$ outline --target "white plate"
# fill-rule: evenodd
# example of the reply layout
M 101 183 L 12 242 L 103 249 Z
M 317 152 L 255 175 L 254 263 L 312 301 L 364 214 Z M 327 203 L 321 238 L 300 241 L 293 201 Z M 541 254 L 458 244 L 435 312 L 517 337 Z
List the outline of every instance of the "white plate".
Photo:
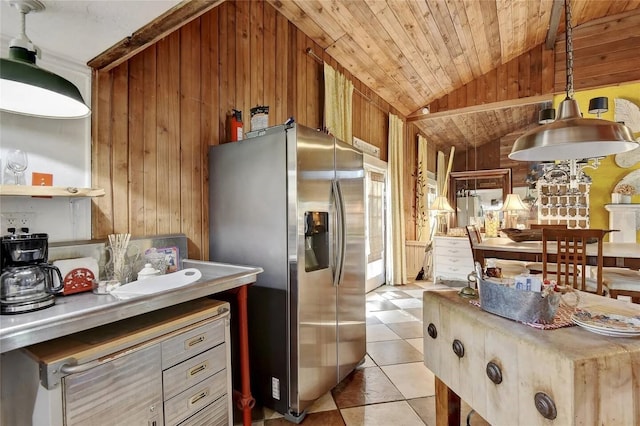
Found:
M 573 314 L 571 318 L 574 323 L 595 332 L 608 333 L 607 335 L 631 336 L 640 335 L 640 317 L 637 316 L 633 317 L 610 313 L 601 313 L 582 310 Z
M 574 317 L 572 317 L 573 322 L 577 325 L 583 328 L 588 331 L 598 334 L 606 336 L 615 337 L 623 337 L 627 338 L 636 337 L 640 336 L 640 331 L 639 333 L 631 332 L 619 332 L 608 330 L 604 330 L 592 327 L 586 324 L 576 321 Z

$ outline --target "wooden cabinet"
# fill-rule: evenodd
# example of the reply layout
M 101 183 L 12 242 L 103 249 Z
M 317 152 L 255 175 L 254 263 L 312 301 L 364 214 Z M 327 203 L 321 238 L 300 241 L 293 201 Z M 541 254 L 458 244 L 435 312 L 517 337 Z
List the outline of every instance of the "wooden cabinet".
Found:
M 466 402 L 489 423 L 499 425 L 635 425 L 640 417 L 640 341 L 636 338 L 619 338 L 602 336 L 574 326 L 551 330 L 541 330 L 482 311 L 457 295 L 455 291 L 427 292 L 423 295 L 424 363 L 442 383 Z M 633 305 L 581 292 L 581 307 L 610 305 L 619 309 L 639 309 Z M 440 401 L 440 389 L 435 398 Z
M 225 322 L 219 320 L 180 334 L 161 343 L 162 349 L 164 410 L 165 424 L 172 426 L 180 424 L 202 410 L 219 412 L 215 405 L 210 406 L 222 398 L 228 402 L 229 393 L 228 384 L 231 369 L 227 368 L 229 345 L 225 340 Z M 211 425 L 228 423 L 231 413 L 221 413 L 216 417 L 209 419 Z
M 467 281 L 467 277 L 473 270 L 473 257 L 468 238 L 464 237 L 453 237 L 435 236 L 433 246 L 433 257 L 432 261 L 434 282 L 441 280 L 450 280 Z
M 590 199 L 589 195 L 590 189 L 590 184 L 584 182 L 575 184 L 576 188 L 572 188 L 570 184 L 566 183 L 554 184 L 544 183 L 538 180 L 537 187 L 539 196 L 538 199 L 538 222 L 542 224 L 566 224 L 568 228 L 587 229 L 590 227 Z
M 3 406 L 3 418 L 15 420 L 20 424 L 45 424 L 56 426 L 118 424 L 135 424 L 155 426 L 185 424 L 232 425 L 229 308 L 228 303 L 205 298 L 188 302 L 38 344 L 10 353 L 12 365 L 20 366 L 20 377 L 33 377 L 32 371 L 39 371 L 40 383 L 16 399 L 14 412 Z M 26 395 L 34 396 L 32 400 L 25 399 Z M 3 376 L 3 382 L 13 378 Z

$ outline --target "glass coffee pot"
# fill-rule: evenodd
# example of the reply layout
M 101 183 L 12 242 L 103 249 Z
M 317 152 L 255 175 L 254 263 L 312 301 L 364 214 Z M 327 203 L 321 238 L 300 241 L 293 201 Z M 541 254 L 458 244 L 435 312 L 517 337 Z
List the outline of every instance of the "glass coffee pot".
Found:
M 55 294 L 62 290 L 64 283 L 60 272 L 58 268 L 47 263 L 48 247 L 48 234 L 20 234 L 2 236 L 0 243 L 0 261 L 2 268 L 0 279 L 0 313 L 7 314 L 21 313 L 45 308 L 55 304 Z M 58 284 L 54 284 L 57 278 Z

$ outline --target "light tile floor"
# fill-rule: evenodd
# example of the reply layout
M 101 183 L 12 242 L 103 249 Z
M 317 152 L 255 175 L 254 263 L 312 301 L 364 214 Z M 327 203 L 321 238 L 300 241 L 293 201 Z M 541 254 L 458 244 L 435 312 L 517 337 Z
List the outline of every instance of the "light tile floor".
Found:
M 418 281 L 403 286 L 383 286 L 367 294 L 367 354 L 365 362 L 331 391 L 318 400 L 308 409 L 308 413 L 302 424 L 308 426 L 393 426 L 435 426 L 434 376 L 423 364 L 422 296 L 424 291 L 448 288 L 428 281 Z M 293 425 L 271 410 L 255 408 L 254 418 L 260 418 L 260 413 L 264 413 L 263 420 L 253 421 L 255 426 Z M 479 416 L 472 412 L 469 423 L 474 426 L 488 424 Z M 461 425 L 465 425 L 470 408 L 463 401 Z

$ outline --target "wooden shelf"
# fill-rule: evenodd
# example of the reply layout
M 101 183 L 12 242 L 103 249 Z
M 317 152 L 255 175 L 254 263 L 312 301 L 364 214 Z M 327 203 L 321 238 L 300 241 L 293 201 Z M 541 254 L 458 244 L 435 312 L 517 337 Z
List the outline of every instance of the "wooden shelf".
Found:
M 101 197 L 105 195 L 104 189 L 94 188 L 57 187 L 45 186 L 12 185 L 11 185 L 0 185 L 0 196 L 37 196 L 60 197 Z

